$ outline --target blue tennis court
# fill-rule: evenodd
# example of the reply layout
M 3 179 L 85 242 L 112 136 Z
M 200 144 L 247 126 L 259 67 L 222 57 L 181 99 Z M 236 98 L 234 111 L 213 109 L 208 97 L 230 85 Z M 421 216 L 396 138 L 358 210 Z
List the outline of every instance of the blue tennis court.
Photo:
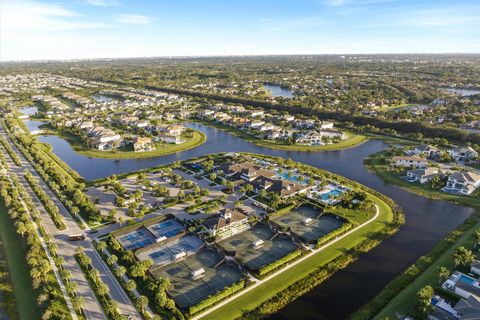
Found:
M 134 250 L 155 243 L 155 239 L 149 231 L 142 227 L 140 228 L 125 234 L 116 237 L 125 250 Z
M 145 226 L 155 237 L 160 238 L 166 236 L 164 237 L 170 238 L 175 236 L 185 231 L 185 230 L 184 226 L 180 224 L 180 223 L 173 219 L 169 219 L 155 224 Z

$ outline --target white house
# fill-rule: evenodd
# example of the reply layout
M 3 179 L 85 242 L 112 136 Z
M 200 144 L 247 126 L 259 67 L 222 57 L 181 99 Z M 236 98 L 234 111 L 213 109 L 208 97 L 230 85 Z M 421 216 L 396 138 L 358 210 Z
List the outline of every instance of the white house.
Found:
M 418 145 L 412 150 L 412 154 L 418 156 L 424 156 L 428 158 L 434 158 L 440 155 L 440 150 L 434 146 L 430 145 Z
M 419 169 L 415 169 L 407 171 L 407 174 L 405 178 L 408 182 L 418 182 L 422 184 L 423 184 L 431 180 L 436 176 L 438 176 L 441 174 L 439 169 L 434 167 L 430 167 L 430 168 Z
M 455 271 L 449 279 L 442 284 L 442 288 L 449 291 L 453 292 L 459 296 L 463 298 L 467 299 L 472 296 L 477 297 L 475 298 L 480 298 L 480 285 L 478 281 L 474 278 L 457 271 Z
M 252 117 L 256 117 L 263 116 L 265 112 L 262 110 L 252 110 L 250 114 Z
M 476 174 L 477 173 L 462 171 L 464 172 L 456 172 L 450 175 L 447 182 L 446 186 L 441 190 L 446 192 L 458 194 L 469 195 L 475 191 L 480 185 L 480 175 Z
M 455 148 L 448 151 L 452 158 L 457 162 L 469 163 L 474 161 L 478 158 L 479 154 L 471 147 L 458 147 L 460 148 Z
M 334 125 L 334 123 L 332 122 L 326 121 L 322 121 L 319 126 L 319 129 L 333 129 Z
M 254 120 L 249 123 L 250 128 L 254 129 L 258 129 L 265 124 L 265 122 L 260 120 Z
M 397 156 L 392 158 L 393 162 L 394 162 L 394 166 L 398 167 L 419 168 L 425 168 L 427 165 L 427 160 L 424 159 L 419 157 L 413 156 Z
M 476 261 L 472 262 L 470 269 L 470 271 L 472 274 L 476 274 L 476 275 L 480 276 L 480 261 L 478 260 L 474 260 Z

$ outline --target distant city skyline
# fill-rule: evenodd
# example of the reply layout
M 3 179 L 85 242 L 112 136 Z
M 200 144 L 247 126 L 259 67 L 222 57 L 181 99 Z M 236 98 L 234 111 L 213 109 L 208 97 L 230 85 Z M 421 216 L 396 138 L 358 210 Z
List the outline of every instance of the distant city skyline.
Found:
M 480 2 L 461 0 L 457 1 L 369 0 L 334 0 L 260 1 L 182 0 L 176 1 L 90 0 L 52 1 L 42 0 L 0 0 L 0 61 L 148 57 L 181 56 L 263 55 L 317 54 L 438 53 L 480 53 Z

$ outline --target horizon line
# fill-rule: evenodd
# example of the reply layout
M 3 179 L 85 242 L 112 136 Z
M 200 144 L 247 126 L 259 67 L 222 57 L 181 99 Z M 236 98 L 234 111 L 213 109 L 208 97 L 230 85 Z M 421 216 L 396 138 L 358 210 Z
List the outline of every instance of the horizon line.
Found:
M 298 57 L 321 56 L 376 56 L 399 55 L 407 55 L 411 56 L 418 55 L 454 55 L 458 56 L 463 55 L 480 55 L 480 52 L 419 52 L 415 53 L 409 52 L 395 52 L 393 53 L 320 53 L 308 54 L 304 53 L 292 54 L 230 54 L 208 55 L 169 55 L 149 56 L 111 57 L 79 58 L 45 59 L 34 59 L 6 60 L 4 61 L 0 60 L 0 64 L 9 63 L 33 63 L 56 62 L 70 62 L 91 61 L 114 60 L 143 59 L 180 59 L 203 58 L 220 58 L 257 57 Z

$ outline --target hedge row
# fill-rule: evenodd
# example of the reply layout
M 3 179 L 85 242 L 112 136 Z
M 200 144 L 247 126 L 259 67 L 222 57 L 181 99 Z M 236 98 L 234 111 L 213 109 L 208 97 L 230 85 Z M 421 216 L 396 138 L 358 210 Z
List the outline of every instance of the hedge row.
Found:
M 270 272 L 278 268 L 288 262 L 298 257 L 303 254 L 303 250 L 299 249 L 297 249 L 282 258 L 263 267 L 256 272 L 253 272 L 256 276 L 261 277 Z
M 230 296 L 244 288 L 246 284 L 244 280 L 234 284 L 229 287 L 225 288 L 217 293 L 203 300 L 199 303 L 189 308 L 188 313 L 192 315 L 220 301 L 229 296 Z
M 36 180 L 31 173 L 27 171 L 24 175 L 25 179 L 28 183 L 33 191 L 41 201 L 45 209 L 49 214 L 52 220 L 56 226 L 59 230 L 65 230 L 66 227 L 63 216 L 60 213 L 58 208 L 47 194 L 42 189 Z

